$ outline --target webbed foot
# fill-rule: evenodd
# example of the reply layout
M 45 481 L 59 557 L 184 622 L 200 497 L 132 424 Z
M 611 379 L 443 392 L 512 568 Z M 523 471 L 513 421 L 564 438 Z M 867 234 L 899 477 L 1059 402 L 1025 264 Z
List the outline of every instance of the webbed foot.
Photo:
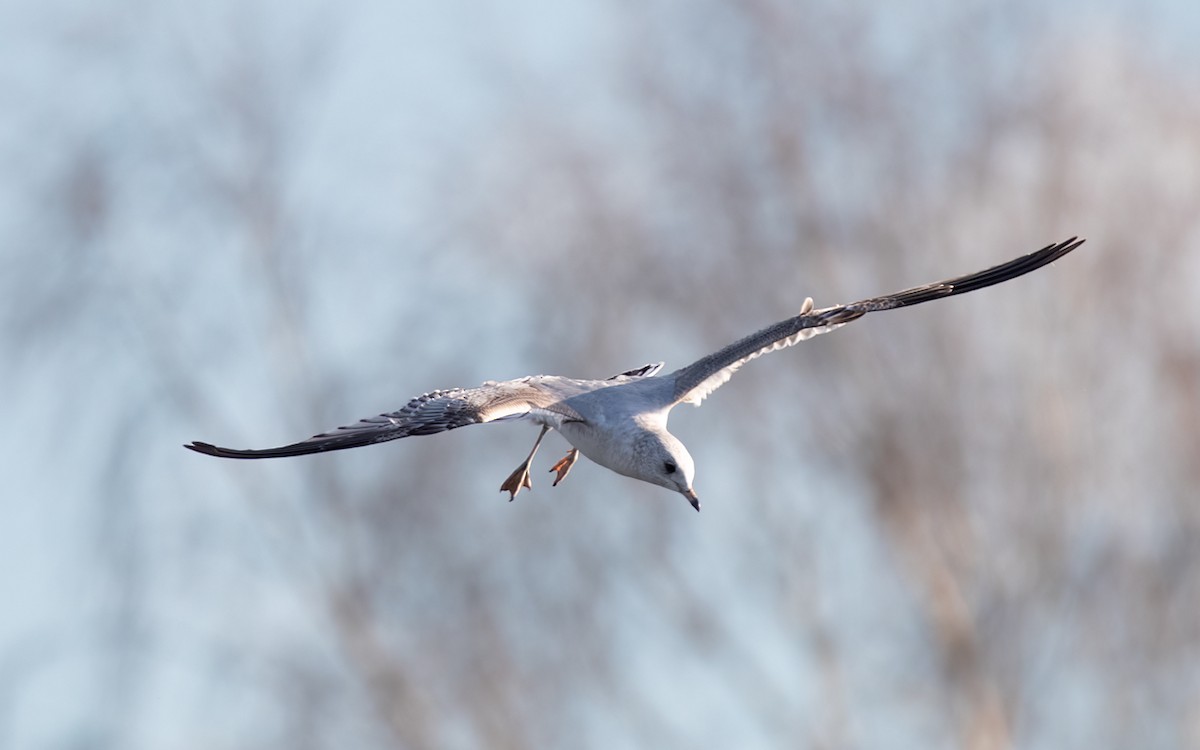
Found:
M 533 490 L 529 473 L 532 461 L 545 434 L 549 428 L 544 425 L 529 454 L 523 463 L 514 470 L 501 486 L 500 491 L 506 491 L 510 493 L 510 503 L 515 498 L 522 488 Z
M 500 491 L 506 491 L 510 492 L 510 502 L 515 498 L 522 488 L 526 488 L 532 490 L 532 486 L 530 476 L 530 463 L 528 460 L 514 470 L 501 486 Z
M 579 450 L 573 448 L 561 459 L 551 467 L 550 471 L 558 473 L 552 485 L 555 486 L 565 478 L 574 464 L 578 460 L 579 454 Z

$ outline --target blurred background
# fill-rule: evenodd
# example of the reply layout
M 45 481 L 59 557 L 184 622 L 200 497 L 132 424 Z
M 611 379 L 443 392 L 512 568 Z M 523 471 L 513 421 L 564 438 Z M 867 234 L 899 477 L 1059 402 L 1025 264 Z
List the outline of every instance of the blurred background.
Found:
M 1200 6 L 1182 0 L 907 4 L 813 0 L 328 2 L 15 2 L 0 3 L 0 378 L 4 406 L 0 594 L 0 747 L 77 749 L 254 748 L 1200 748 Z M 671 426 L 698 461 L 699 516 L 679 497 L 581 461 L 557 489 L 546 472 L 566 443 L 551 436 L 535 464 L 534 489 L 510 504 L 497 488 L 533 443 L 535 429 L 510 423 L 292 461 L 227 463 L 182 450 L 194 438 L 236 447 L 271 447 L 389 409 L 429 389 L 546 372 L 596 378 L 665 358 L 672 369 L 797 310 L 806 295 L 826 306 L 980 269 L 1078 233 L 1089 243 L 1053 266 L 998 288 L 867 320 L 752 364 L 698 409 L 676 409 Z

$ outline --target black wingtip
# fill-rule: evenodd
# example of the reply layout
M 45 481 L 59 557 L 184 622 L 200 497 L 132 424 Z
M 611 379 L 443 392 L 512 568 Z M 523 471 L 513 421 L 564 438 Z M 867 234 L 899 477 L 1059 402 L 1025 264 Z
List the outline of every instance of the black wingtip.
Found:
M 943 295 L 930 294 L 938 290 L 927 291 L 915 288 L 911 300 L 905 299 L 906 304 L 919 303 L 938 296 L 952 296 L 981 289 L 1017 278 L 1055 262 L 1085 243 L 1084 239 L 1073 236 L 1061 242 L 1049 244 L 1039 250 L 1013 260 L 977 273 L 942 282 Z M 949 291 L 943 291 L 949 286 Z
M 277 449 L 259 450 L 242 450 L 225 448 L 200 441 L 195 441 L 189 444 L 185 444 L 184 447 L 195 452 L 214 457 L 244 459 L 266 458 L 293 455 L 298 455 L 291 446 Z

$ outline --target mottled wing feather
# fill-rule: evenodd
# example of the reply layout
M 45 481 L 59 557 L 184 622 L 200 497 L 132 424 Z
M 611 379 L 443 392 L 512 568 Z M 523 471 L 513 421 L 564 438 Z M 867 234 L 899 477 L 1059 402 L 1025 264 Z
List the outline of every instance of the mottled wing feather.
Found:
M 1063 242 L 1050 245 L 1038 251 L 983 271 L 882 296 L 817 310 L 812 310 L 811 299 L 807 300 L 799 315 L 782 321 L 748 336 L 671 374 L 675 380 L 674 403 L 691 403 L 697 405 L 714 390 L 729 380 L 743 364 L 762 355 L 784 348 L 816 335 L 834 330 L 868 313 L 913 305 L 980 289 L 1015 278 L 1054 262 L 1082 244 L 1084 240 L 1073 237 Z
M 561 396 L 551 388 L 539 387 L 539 377 L 512 381 L 486 383 L 477 388 L 437 390 L 415 397 L 399 410 L 364 419 L 354 424 L 340 427 L 296 443 L 270 449 L 250 450 L 229 449 L 198 441 L 184 447 L 209 455 L 230 458 L 265 458 L 295 456 L 358 447 L 411 436 L 429 435 L 468 425 L 532 416 L 551 424 L 581 418 L 561 402 Z

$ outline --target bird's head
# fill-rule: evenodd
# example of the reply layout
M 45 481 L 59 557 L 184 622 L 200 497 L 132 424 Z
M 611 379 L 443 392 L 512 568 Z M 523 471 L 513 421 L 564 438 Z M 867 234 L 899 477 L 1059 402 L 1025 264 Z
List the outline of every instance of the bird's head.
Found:
M 688 451 L 679 440 L 663 430 L 645 433 L 635 444 L 635 461 L 638 472 L 637 478 L 666 488 L 681 493 L 696 510 L 700 511 L 700 501 L 692 486 L 695 470 L 694 462 Z

